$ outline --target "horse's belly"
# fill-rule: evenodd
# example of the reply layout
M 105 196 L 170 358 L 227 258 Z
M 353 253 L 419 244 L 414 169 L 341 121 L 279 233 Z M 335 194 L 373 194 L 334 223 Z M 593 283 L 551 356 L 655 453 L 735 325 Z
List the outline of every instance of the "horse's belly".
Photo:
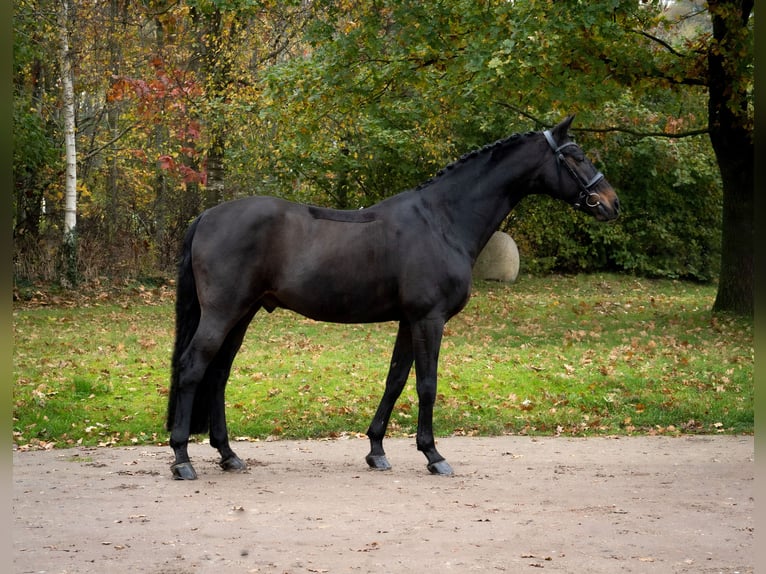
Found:
M 327 277 L 318 274 L 298 284 L 286 285 L 272 294 L 280 307 L 289 309 L 314 320 L 344 323 L 364 323 L 396 320 L 400 318 L 399 306 L 396 291 L 384 282 L 368 282 L 360 281 L 351 274 Z

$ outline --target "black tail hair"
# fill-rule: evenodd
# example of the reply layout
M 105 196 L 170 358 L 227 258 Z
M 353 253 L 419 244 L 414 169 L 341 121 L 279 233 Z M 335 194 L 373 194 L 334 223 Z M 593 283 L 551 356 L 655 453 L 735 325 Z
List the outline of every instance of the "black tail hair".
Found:
M 179 383 L 179 365 L 181 357 L 191 341 L 199 324 L 200 318 L 200 306 L 197 294 L 191 259 L 191 247 L 197 226 L 202 216 L 198 216 L 189 227 L 185 236 L 178 268 L 176 292 L 176 301 L 175 342 L 171 364 L 171 379 L 168 402 L 166 426 L 168 431 L 172 431 L 174 421 Z M 193 405 L 190 431 L 191 435 L 208 432 L 210 418 L 209 409 L 211 390 L 203 381 L 198 385 Z

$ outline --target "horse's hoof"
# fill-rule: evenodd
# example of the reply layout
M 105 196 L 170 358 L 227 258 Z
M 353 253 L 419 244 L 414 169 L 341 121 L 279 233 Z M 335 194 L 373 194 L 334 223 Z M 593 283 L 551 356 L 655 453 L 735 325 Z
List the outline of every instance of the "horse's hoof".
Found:
M 428 464 L 427 469 L 433 474 L 443 476 L 452 476 L 454 472 L 451 466 L 447 463 L 446 459 L 432 463 Z
M 195 470 L 190 462 L 185 462 L 181 463 L 178 463 L 171 466 L 171 470 L 173 475 L 173 478 L 177 480 L 193 480 L 197 479 L 197 475 Z
M 219 465 L 223 470 L 228 471 L 239 471 L 246 470 L 247 466 L 245 462 L 235 455 L 233 455 L 225 459 L 222 459 L 219 463 Z
M 367 455 L 365 459 L 371 469 L 384 471 L 389 470 L 392 468 L 385 455 L 373 455 L 369 454 L 371 455 Z

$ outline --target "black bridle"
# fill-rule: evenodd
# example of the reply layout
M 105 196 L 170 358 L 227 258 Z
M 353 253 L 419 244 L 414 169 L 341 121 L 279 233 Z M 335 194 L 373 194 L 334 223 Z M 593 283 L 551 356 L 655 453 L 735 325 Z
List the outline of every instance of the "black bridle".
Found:
M 583 201 L 587 207 L 594 208 L 600 205 L 600 197 L 591 189 L 595 186 L 605 177 L 599 170 L 589 181 L 583 180 L 570 164 L 566 160 L 562 150 L 570 146 L 578 146 L 573 142 L 567 142 L 559 146 L 555 141 L 549 129 L 543 132 L 548 143 L 555 155 L 559 166 L 563 164 L 575 180 L 580 188 L 580 193 L 576 202 L 573 204 L 575 208 L 580 208 Z

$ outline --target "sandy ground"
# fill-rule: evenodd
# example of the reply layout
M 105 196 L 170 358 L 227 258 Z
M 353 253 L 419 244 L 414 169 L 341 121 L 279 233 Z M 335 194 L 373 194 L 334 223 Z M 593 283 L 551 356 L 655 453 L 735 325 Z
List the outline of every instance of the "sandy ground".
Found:
M 189 447 L 200 479 L 189 483 L 170 479 L 171 449 L 156 447 L 77 449 L 13 453 L 13 573 L 129 572 L 175 574 L 208 573 L 380 573 L 471 572 L 650 573 L 739 574 L 754 573 L 754 437 L 696 436 L 568 439 L 516 437 L 484 438 L 452 437 L 439 440 L 440 449 L 457 473 L 448 478 L 429 475 L 412 439 L 388 439 L 386 444 L 393 471 L 368 471 L 364 462 L 368 442 L 357 438 L 323 441 L 240 442 L 234 448 L 251 468 L 243 473 L 224 473 L 217 468 L 217 452 L 201 443 Z

